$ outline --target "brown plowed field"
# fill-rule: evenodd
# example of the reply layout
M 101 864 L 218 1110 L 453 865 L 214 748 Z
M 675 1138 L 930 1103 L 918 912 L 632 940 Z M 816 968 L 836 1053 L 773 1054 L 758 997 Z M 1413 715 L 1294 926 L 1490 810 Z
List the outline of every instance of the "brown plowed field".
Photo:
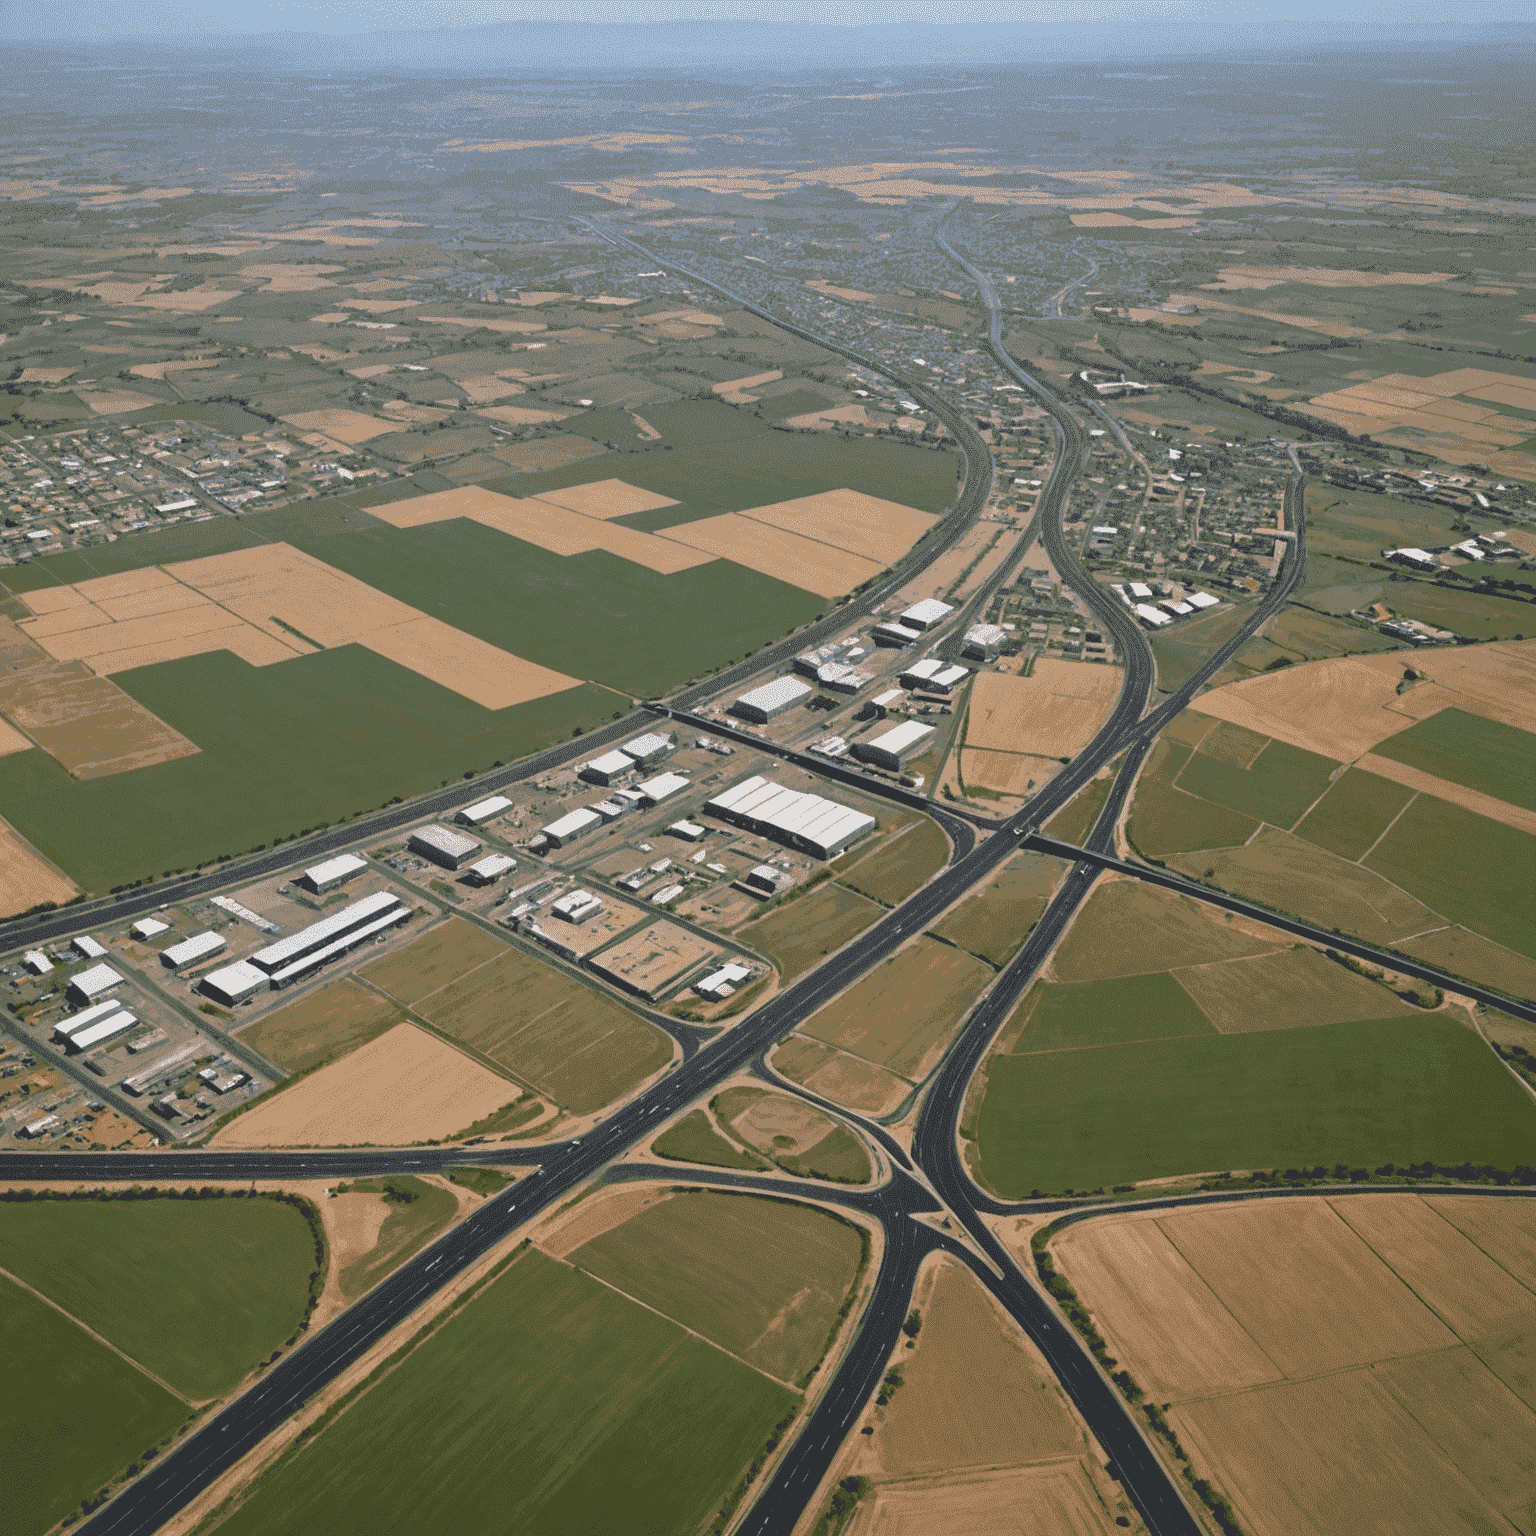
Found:
M 842 595 L 881 573 L 885 566 L 868 558 L 759 522 L 736 512 L 683 524 L 667 531 L 669 539 L 829 598 Z
M 967 786 L 973 785 L 1017 798 L 1027 795 L 1032 785 L 1038 787 L 1060 770 L 1058 759 L 1011 752 L 981 749 L 966 746 L 960 754 L 961 774 Z
M 968 748 L 1056 758 L 1073 756 L 1086 745 L 1111 708 L 1123 681 L 1123 674 L 1115 668 L 1043 658 L 1037 659 L 1031 677 L 991 672 L 978 673 L 972 686 L 965 741 Z
M 1115 1531 L 1079 1460 L 974 1475 L 963 1479 L 931 1479 L 882 1487 L 861 1507 L 848 1528 L 847 1536 L 1030 1536 L 1100 1536 Z
M 259 1022 L 240 1032 L 241 1041 L 289 1073 L 300 1072 L 342 1056 L 405 1020 L 400 1010 L 351 979 L 335 982 L 262 1018 Z
M 937 519 L 933 515 L 849 489 L 837 489 L 779 503 L 747 509 L 742 516 L 818 542 L 828 544 L 887 566 L 900 559 Z
M 216 1132 L 211 1145 L 222 1147 L 401 1145 L 451 1137 L 519 1096 L 519 1087 L 411 1023 L 400 1023 L 378 1038 L 256 1105 Z
M 8 823 L 0 819 L 0 918 L 23 912 L 42 902 L 65 903 L 77 893 L 78 888 L 39 855 Z
M 825 1099 L 857 1112 L 879 1115 L 895 1110 L 910 1091 L 910 1086 L 905 1080 L 860 1059 L 798 1035 L 792 1035 L 773 1053 L 772 1064 L 777 1070 Z
M 629 484 L 619 479 L 609 479 L 536 493 L 538 499 L 598 520 L 605 520 L 678 504 L 676 500 Z
M 1536 833 L 1536 812 L 1455 783 L 1375 753 L 1367 753 L 1357 761 L 1358 767 L 1409 788 L 1458 805 L 1472 812 L 1528 833 Z

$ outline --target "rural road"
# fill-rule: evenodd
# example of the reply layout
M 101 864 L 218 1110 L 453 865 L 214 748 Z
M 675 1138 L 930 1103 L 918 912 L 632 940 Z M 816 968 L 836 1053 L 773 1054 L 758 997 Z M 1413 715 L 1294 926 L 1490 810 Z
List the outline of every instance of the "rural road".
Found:
M 967 1086 L 999 1028 L 1114 853 L 1113 830 L 1156 732 L 1294 591 L 1306 568 L 1301 476 L 1287 490 L 1287 517 L 1296 539 L 1267 595 L 1247 614 L 1243 629 L 1148 716 L 1156 677 L 1149 645 L 1124 606 L 1088 574 L 1061 531 L 1062 511 L 1091 445 L 1076 413 L 1019 367 L 1002 346 L 1000 311 L 991 283 L 939 236 L 941 247 L 976 280 L 991 313 L 990 347 L 1001 365 L 1051 413 L 1059 449 L 1037 513 L 1039 535 L 1060 574 L 1113 636 L 1126 668 L 1121 696 L 1088 747 L 1020 811 L 979 841 L 970 824 L 949 818 L 956 850 L 950 864 L 898 907 L 579 1139 L 519 1146 L 284 1153 L 177 1151 L 143 1154 L 5 1153 L 12 1176 L 152 1181 L 160 1179 L 332 1178 L 429 1171 L 450 1163 L 528 1163 L 530 1170 L 267 1371 L 252 1389 L 201 1426 L 77 1529 L 93 1536 L 148 1536 L 455 1277 L 528 1222 L 596 1177 L 677 1113 L 698 1102 L 914 936 L 1001 865 L 1108 762 L 1127 754 L 1085 849 L 1043 841 L 1035 844 L 1075 862 L 1027 942 L 957 1034 L 921 1102 L 910 1160 L 888 1133 L 871 1128 L 893 1163 L 892 1177 L 872 1190 L 762 1179 L 763 1192 L 800 1194 L 866 1211 L 881 1221 L 887 1240 L 872 1301 L 831 1381 L 739 1527 L 755 1536 L 790 1532 L 867 1403 L 896 1343 L 922 1257 L 941 1248 L 969 1263 L 1040 1349 L 1084 1417 L 1155 1536 L 1201 1530 L 1127 1406 L 1071 1330 L 981 1219 L 988 1205 L 964 1168 L 955 1129 Z M 649 717 L 638 710 L 626 720 L 502 770 L 275 851 L 107 905 L 115 918 L 233 883 L 404 825 L 581 756 L 639 729 Z M 934 546 L 860 600 L 670 701 L 683 719 L 705 698 L 874 608 L 971 525 L 991 488 L 991 456 L 963 415 L 887 367 L 843 347 L 831 348 L 900 382 L 947 424 L 967 455 L 966 488 Z M 6 946 L 80 931 L 101 908 L 93 904 L 0 931 Z M 673 270 L 779 325 L 784 322 L 695 272 Z M 943 1209 L 966 1236 L 949 1237 L 913 1217 Z M 759 1185 L 689 1169 L 689 1181 Z M 605 236 L 654 262 L 653 252 L 604 230 Z M 1126 865 L 1129 872 L 1167 884 L 1166 872 Z

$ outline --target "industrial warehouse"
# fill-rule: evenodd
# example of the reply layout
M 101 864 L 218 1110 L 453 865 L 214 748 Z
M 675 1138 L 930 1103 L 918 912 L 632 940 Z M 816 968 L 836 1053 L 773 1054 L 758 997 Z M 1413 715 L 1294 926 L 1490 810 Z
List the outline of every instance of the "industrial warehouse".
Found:
M 875 817 L 813 794 L 792 790 L 755 774 L 705 803 L 706 812 L 727 823 L 767 836 L 824 860 L 833 858 L 879 826 Z
M 200 989 L 215 1000 L 232 1006 L 266 985 L 275 991 L 307 976 L 325 964 L 388 929 L 408 921 L 412 911 L 392 892 L 377 892 L 327 918 L 203 978 Z

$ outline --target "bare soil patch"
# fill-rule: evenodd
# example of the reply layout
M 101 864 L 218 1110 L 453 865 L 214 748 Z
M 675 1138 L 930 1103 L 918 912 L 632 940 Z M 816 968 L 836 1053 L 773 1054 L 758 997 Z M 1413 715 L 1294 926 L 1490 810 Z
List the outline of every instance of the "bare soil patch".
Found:
M 328 408 L 282 417 L 284 421 L 302 430 L 319 432 L 341 443 L 352 445 L 395 431 L 395 424 L 363 413 L 341 408 Z
M 799 1035 L 792 1035 L 778 1047 L 772 1058 L 774 1069 L 829 1101 L 860 1113 L 879 1115 L 891 1113 L 901 1104 L 911 1090 L 909 1083 L 893 1074 L 860 1059 Z
M 927 1536 L 940 1531 L 946 1536 L 1096 1536 L 1116 1530 L 1080 1461 L 1073 1461 L 974 1475 L 960 1479 L 934 1478 L 880 1487 L 859 1511 L 848 1529 L 848 1536 Z
M 78 893 L 79 888 L 46 860 L 6 822 L 0 819 L 0 917 L 26 911 L 38 903 L 51 901 L 62 904 Z
M 989 672 L 978 673 L 972 686 L 965 741 L 967 747 L 1056 758 L 1073 756 L 1089 741 L 1117 698 L 1124 677 L 1118 669 L 1042 658 L 1037 660 L 1031 677 Z
M 779 1152 L 795 1156 L 801 1155 L 826 1137 L 835 1127 L 835 1122 L 803 1101 L 783 1094 L 766 1093 L 754 1100 L 730 1120 L 728 1128 L 748 1144 L 766 1153 Z
M 1387 988 L 1338 965 L 1313 948 L 1298 946 L 1251 957 L 1177 969 L 1172 973 L 1219 1032 L 1232 1033 L 1393 1017 L 1417 1011 Z
M 351 979 L 335 982 L 270 1014 L 239 1033 L 241 1041 L 289 1073 L 295 1073 L 342 1056 L 404 1021 L 402 1012 Z
M 550 1224 L 540 1229 L 534 1239 L 538 1246 L 555 1258 L 564 1259 L 587 1242 L 621 1225 L 640 1212 L 671 1197 L 671 1189 L 665 1184 L 627 1184 L 622 1186 L 596 1191 L 563 1216 L 557 1215 Z
M 401 1145 L 447 1137 L 519 1097 L 519 1088 L 413 1024 L 401 1023 L 375 1040 L 270 1097 L 217 1132 L 211 1144 L 222 1147 L 373 1145 Z
M 1015 798 L 1024 798 L 1033 786 L 1038 787 L 1060 771 L 1061 764 L 1057 758 L 1027 755 L 1011 752 L 964 747 L 960 754 L 961 774 L 966 786 L 976 786 Z

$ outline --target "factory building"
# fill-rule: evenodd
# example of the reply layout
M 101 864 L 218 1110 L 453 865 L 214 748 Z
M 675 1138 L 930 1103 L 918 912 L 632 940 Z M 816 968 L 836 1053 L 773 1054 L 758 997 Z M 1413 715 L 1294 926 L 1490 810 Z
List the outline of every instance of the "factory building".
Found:
M 934 628 L 955 611 L 954 606 L 942 602 L 937 599 L 929 598 L 913 605 L 899 615 L 899 620 L 904 626 L 922 632 Z
M 228 1007 L 233 1007 L 258 991 L 268 988 L 272 984 L 269 976 L 246 961 L 238 961 L 232 965 L 209 973 L 199 980 L 199 989 L 203 994 Z
M 623 744 L 619 750 L 641 767 L 652 768 L 664 760 L 675 749 L 670 735 L 648 733 Z
M 1147 627 L 1156 628 L 1172 623 L 1171 617 L 1151 604 L 1138 602 L 1134 606 L 1134 610 L 1137 615 Z
M 68 1043 L 74 1034 L 123 1011 L 123 1005 L 116 999 L 108 999 L 61 1020 L 54 1026 L 54 1040 L 59 1043 Z
M 927 745 L 929 739 L 934 733 L 934 727 L 915 720 L 909 720 L 895 726 L 868 740 L 855 745 L 853 754 L 862 760 L 893 771 L 899 771 L 903 764 Z
M 459 810 L 454 819 L 462 825 L 477 826 L 486 821 L 499 815 L 512 808 L 513 802 L 506 796 L 496 795 Z
M 1207 609 L 1218 605 L 1220 600 L 1211 594 L 1200 592 L 1186 592 L 1186 600 L 1195 608 L 1201 610 Z
M 367 869 L 367 859 L 355 854 L 343 854 L 304 870 L 297 883 L 315 894 L 324 894 L 342 887 L 357 874 Z
M 576 889 L 551 903 L 551 912 L 570 923 L 579 924 L 595 916 L 603 910 L 603 902 L 591 892 L 584 889 Z
M 875 625 L 872 632 L 877 644 L 895 647 L 903 647 L 919 641 L 923 638 L 923 630 L 897 621 L 887 621 Z
M 872 681 L 871 675 L 852 666 L 840 663 L 830 663 L 818 669 L 817 677 L 821 686 L 832 692 L 853 696 Z
M 754 892 L 772 897 L 778 895 L 789 882 L 789 876 L 787 872 L 772 865 L 762 864 L 753 868 L 744 878 L 744 884 Z
M 900 674 L 900 682 L 905 688 L 948 693 L 957 684 L 970 676 L 969 670 L 959 665 L 947 664 L 939 659 L 930 657 L 917 662 Z
M 506 854 L 496 853 L 470 865 L 467 872 L 468 881 L 477 886 L 485 886 L 495 883 L 503 875 L 515 867 L 515 860 Z
M 668 772 L 656 776 L 635 786 L 642 798 L 642 803 L 647 807 L 651 807 L 670 797 L 691 787 L 690 781 L 682 775 Z
M 93 960 L 104 958 L 107 954 L 107 949 L 94 938 L 88 935 L 81 935 L 71 939 L 71 948 L 80 958 Z
M 106 1016 L 72 1032 L 68 1038 L 66 1048 L 70 1054 L 79 1054 L 118 1036 L 137 1025 L 139 1021 L 135 1015 L 121 1008 L 116 1008 Z
M 38 950 L 25 952 L 23 959 L 25 965 L 33 974 L 41 976 L 48 973 L 54 968 L 52 963 L 42 951 Z
M 70 1002 L 82 1005 L 94 1003 L 97 998 L 123 984 L 125 979 L 107 964 L 98 964 L 74 976 L 69 985 L 66 996 Z
M 821 859 L 831 859 L 878 826 L 875 817 L 812 794 L 798 792 L 754 775 L 706 802 L 705 811 L 719 819 L 806 851 Z
M 891 711 L 899 707 L 906 696 L 905 691 L 897 686 L 884 691 L 865 702 L 857 714 L 858 719 L 886 719 Z
M 142 941 L 146 941 L 158 935 L 169 931 L 170 925 L 157 919 L 151 918 L 146 918 L 132 923 L 130 931 L 133 937 Z
M 630 809 L 632 802 L 615 798 L 594 803 L 590 809 L 596 813 L 606 825 L 618 819 Z
M 548 844 L 558 849 L 602 826 L 604 820 L 594 809 L 580 808 L 570 812 L 543 828 L 539 836 Z M 542 846 L 538 838 L 529 846 Z
M 731 996 L 739 984 L 752 976 L 750 968 L 734 963 L 727 963 L 695 983 L 693 990 L 708 1001 L 722 1001 Z
M 472 838 L 439 825 L 432 825 L 415 830 L 409 837 L 408 848 L 447 869 L 456 870 L 472 855 L 479 851 L 483 845 Z
M 579 771 L 579 776 L 582 780 L 604 787 L 609 787 L 631 774 L 635 768 L 635 760 L 622 751 L 615 749 L 585 763 Z
M 227 947 L 225 940 L 218 934 L 210 930 L 193 936 L 160 952 L 161 963 L 169 969 L 180 972 L 223 952 Z
M 707 828 L 699 824 L 685 820 L 681 820 L 666 829 L 669 834 L 691 843 L 703 840 L 707 834 Z
M 731 706 L 729 713 L 756 723 L 765 724 L 815 692 L 811 685 L 796 678 L 785 676 L 771 681 L 738 697 Z
M 249 958 L 250 965 L 266 976 L 274 990 L 304 977 L 368 939 L 409 920 L 411 912 L 393 892 L 377 892 L 288 937 L 253 953 Z
M 995 658 L 1007 640 L 1007 632 L 999 626 L 990 624 L 979 624 L 966 631 L 962 646 L 962 655 L 968 658 L 986 661 Z

